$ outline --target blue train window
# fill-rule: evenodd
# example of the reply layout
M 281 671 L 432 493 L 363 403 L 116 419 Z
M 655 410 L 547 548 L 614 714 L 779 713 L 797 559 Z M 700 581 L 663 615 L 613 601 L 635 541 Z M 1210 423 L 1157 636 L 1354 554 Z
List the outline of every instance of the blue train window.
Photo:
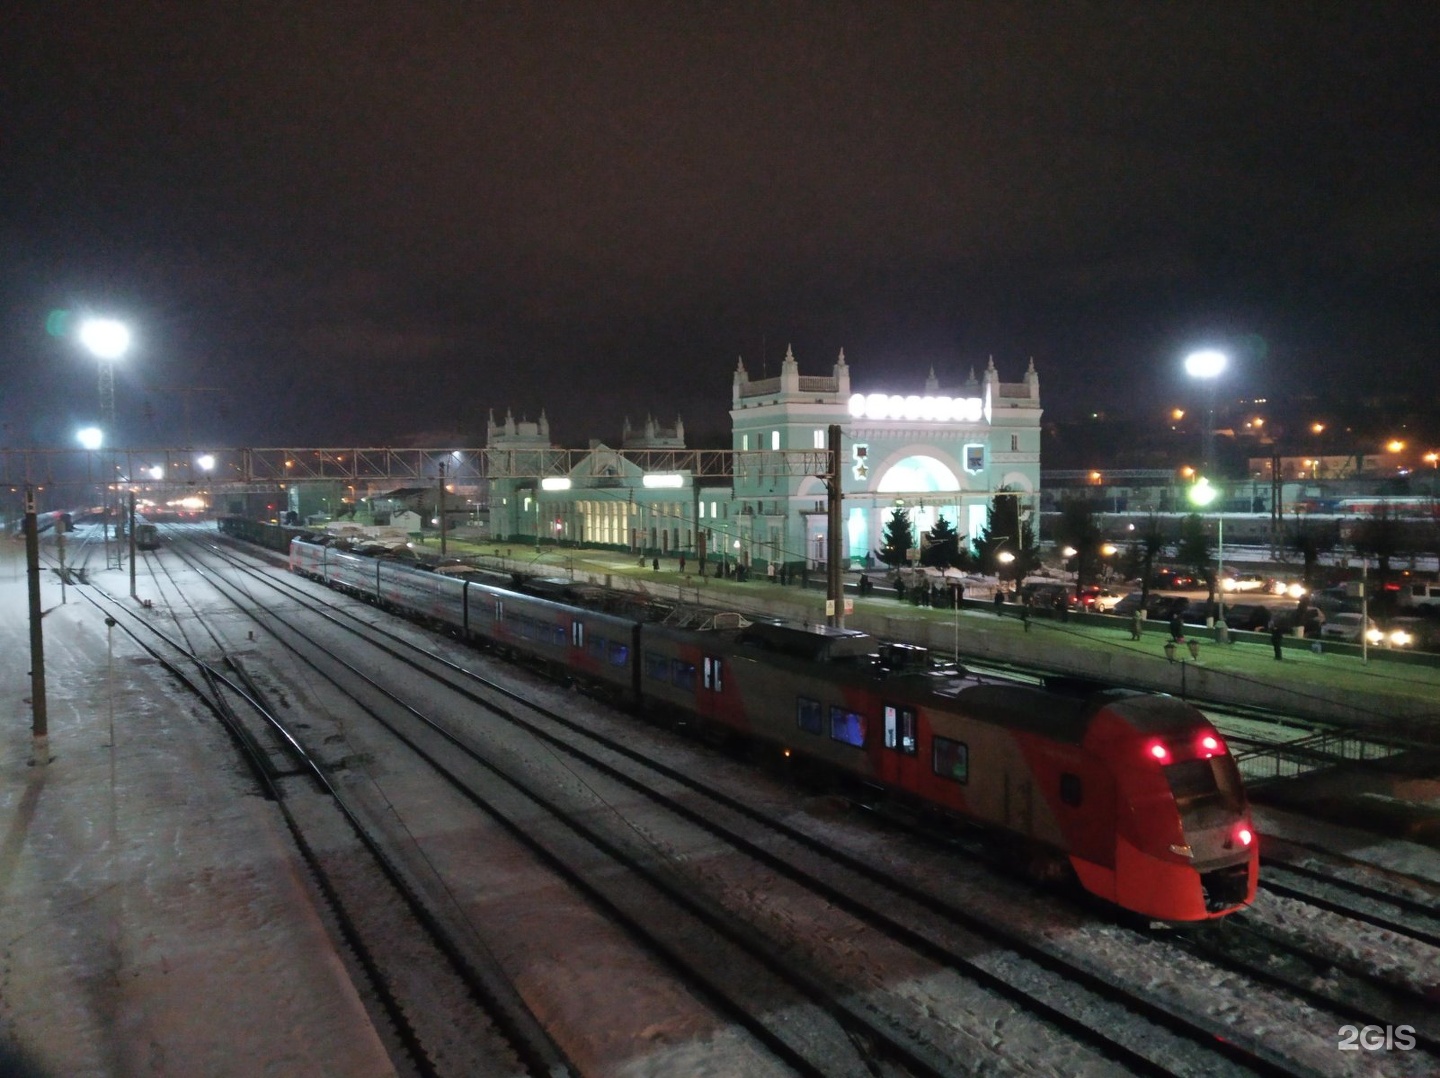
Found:
M 863 716 L 856 712 L 849 711 L 841 707 L 832 705 L 830 709 L 830 735 L 832 739 L 858 747 L 863 746 L 865 734 L 865 721 Z
M 800 697 L 797 701 L 797 724 L 802 731 L 818 735 L 823 733 L 823 713 L 821 704 L 816 700 Z
M 695 684 L 696 666 L 678 659 L 673 661 L 672 676 L 673 685 L 682 689 L 693 691 Z
M 934 774 L 963 784 L 968 782 L 968 746 L 964 743 L 937 736 L 933 738 L 932 761 Z
M 629 651 L 628 645 L 617 643 L 612 643 L 610 647 L 610 656 L 609 661 L 612 666 L 623 667 L 628 665 L 629 661 L 628 653 Z
M 909 755 L 915 755 L 917 750 L 916 739 L 916 711 L 911 708 L 886 705 L 884 709 L 884 743 L 886 748 L 902 752 Z

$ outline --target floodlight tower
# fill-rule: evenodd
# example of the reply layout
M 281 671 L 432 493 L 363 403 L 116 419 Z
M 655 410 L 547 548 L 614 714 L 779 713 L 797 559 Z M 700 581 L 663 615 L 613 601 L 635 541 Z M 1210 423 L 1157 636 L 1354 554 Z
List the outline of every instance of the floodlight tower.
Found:
M 117 320 L 106 318 L 90 318 L 81 324 L 79 334 L 82 343 L 99 361 L 99 389 L 101 428 L 113 438 L 115 414 L 113 377 L 114 361 L 121 359 L 128 350 L 130 342 L 130 331 L 125 324 Z
M 1205 476 L 1215 470 L 1213 455 L 1213 438 L 1215 419 L 1215 381 L 1225 370 L 1228 365 L 1228 358 L 1225 353 L 1215 350 L 1200 350 L 1192 353 L 1185 358 L 1184 365 L 1188 376 L 1205 382 L 1207 390 L 1207 409 L 1203 443 L 1203 457 L 1200 473 Z
M 115 423 L 113 372 L 114 362 L 124 356 L 130 346 L 130 331 L 124 323 L 114 319 L 93 317 L 85 320 L 79 328 L 79 340 L 99 362 L 99 398 L 101 417 L 101 434 L 113 444 Z M 107 568 L 111 567 L 109 510 L 110 506 L 109 492 L 114 479 L 113 465 L 106 464 L 107 473 L 104 477 L 104 497 L 103 502 Z

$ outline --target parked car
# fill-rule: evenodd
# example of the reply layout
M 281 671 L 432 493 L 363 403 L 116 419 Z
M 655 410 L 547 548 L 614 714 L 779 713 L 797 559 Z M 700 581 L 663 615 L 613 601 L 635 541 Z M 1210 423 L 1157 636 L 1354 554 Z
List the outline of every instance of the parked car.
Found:
M 1151 594 L 1147 602 L 1146 609 L 1148 618 L 1168 621 L 1174 614 L 1179 613 L 1184 617 L 1184 612 L 1189 603 L 1189 599 L 1184 596 Z
M 1229 571 L 1219 581 L 1221 589 L 1228 593 L 1254 591 L 1263 591 L 1266 587 L 1266 582 L 1264 578 L 1256 574 L 1236 571 Z
M 1379 634 L 1378 627 L 1373 619 L 1356 612 L 1342 611 L 1327 620 L 1321 628 L 1320 634 L 1322 639 L 1358 643 L 1362 632 Z M 1376 637 L 1371 636 L 1372 643 Z
M 1304 636 L 1310 638 L 1318 638 L 1326 621 L 1326 613 L 1312 604 L 1302 609 L 1298 606 L 1290 609 L 1283 609 L 1273 614 L 1271 625 L 1272 630 L 1277 628 L 1286 633 L 1292 633 L 1296 627 L 1304 624 Z
M 1078 605 L 1094 612 L 1110 612 L 1120 601 L 1122 597 L 1117 593 L 1109 589 L 1096 585 L 1087 585 L 1081 589 L 1078 595 Z
M 1206 600 L 1189 600 L 1181 611 L 1182 620 L 1187 624 L 1201 626 L 1211 624 L 1213 619 L 1217 616 L 1217 603 Z
M 1109 612 L 1119 616 L 1128 616 L 1138 609 L 1142 609 L 1148 597 L 1138 591 L 1127 593 L 1120 599 Z
M 1225 609 L 1225 624 L 1233 630 L 1263 632 L 1269 628 L 1272 612 L 1269 607 L 1259 604 L 1242 604 L 1227 605 Z
M 1178 569 L 1162 568 L 1154 571 L 1152 575 L 1152 587 L 1169 589 L 1192 588 L 1198 586 L 1198 582 L 1194 575 Z
M 1383 629 L 1382 646 L 1420 651 L 1440 651 L 1440 622 L 1433 618 L 1414 616 L 1393 618 Z

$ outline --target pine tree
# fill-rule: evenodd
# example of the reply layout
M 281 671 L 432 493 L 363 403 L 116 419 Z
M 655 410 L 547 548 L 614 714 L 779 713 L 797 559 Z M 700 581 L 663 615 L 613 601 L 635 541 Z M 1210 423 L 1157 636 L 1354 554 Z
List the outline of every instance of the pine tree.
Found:
M 923 564 L 940 568 L 945 568 L 957 564 L 958 545 L 959 535 L 946 517 L 940 516 L 928 534 L 928 548 L 923 551 L 921 560 Z
M 982 571 L 999 576 L 1000 563 L 997 557 L 1002 550 L 1013 555 L 1015 559 L 1006 566 L 1004 575 L 1019 581 L 1040 565 L 1040 557 L 1033 526 L 1021 511 L 1019 498 L 1016 493 L 1006 493 L 1011 489 L 1003 486 L 992 500 L 988 510 L 986 523 L 974 544 L 974 554 Z
M 882 535 L 882 547 L 876 552 L 879 560 L 894 569 L 905 563 L 911 550 L 915 544 L 910 520 L 903 508 L 898 507 L 893 510 Z

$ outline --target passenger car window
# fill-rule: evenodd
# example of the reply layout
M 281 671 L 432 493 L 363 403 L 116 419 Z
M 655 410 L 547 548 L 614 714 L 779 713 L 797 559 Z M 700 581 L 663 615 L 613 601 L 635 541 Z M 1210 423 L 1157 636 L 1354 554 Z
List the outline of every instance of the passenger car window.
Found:
M 964 784 L 968 782 L 968 746 L 964 743 L 937 736 L 933 739 L 932 750 L 932 767 L 936 775 Z

